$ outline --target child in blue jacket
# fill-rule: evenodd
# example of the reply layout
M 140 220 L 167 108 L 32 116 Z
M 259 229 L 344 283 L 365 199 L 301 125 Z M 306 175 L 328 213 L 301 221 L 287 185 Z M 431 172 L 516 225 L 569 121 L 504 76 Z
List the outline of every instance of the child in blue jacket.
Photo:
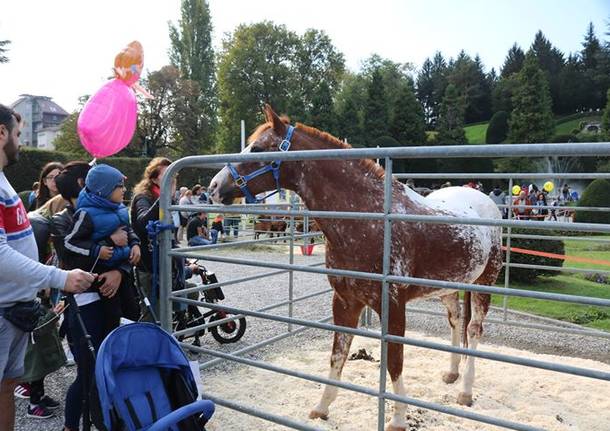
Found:
M 85 188 L 80 192 L 77 202 L 77 210 L 74 216 L 74 225 L 71 232 L 65 237 L 64 244 L 69 251 L 87 257 L 93 262 L 90 270 L 100 274 L 115 269 L 130 267 L 136 264 L 140 258 L 140 242 L 130 225 L 127 207 L 122 203 L 126 189 L 124 183 L 125 177 L 119 170 L 107 165 L 101 164 L 94 167 L 89 171 L 85 180 Z M 139 311 L 132 286 L 124 282 L 113 297 L 99 296 L 111 326 L 116 326 L 122 314 L 134 320 L 138 318 Z M 124 229 L 127 234 L 127 244 L 115 244 L 110 237 L 119 229 Z

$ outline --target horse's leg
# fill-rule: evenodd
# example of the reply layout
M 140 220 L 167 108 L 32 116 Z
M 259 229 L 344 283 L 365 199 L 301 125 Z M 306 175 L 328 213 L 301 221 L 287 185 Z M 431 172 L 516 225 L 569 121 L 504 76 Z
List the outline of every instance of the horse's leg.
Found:
M 451 330 L 451 345 L 458 348 L 460 344 L 460 314 L 459 293 L 457 292 L 451 294 L 442 296 L 440 297 L 441 301 L 445 306 L 447 310 L 448 319 Z M 459 364 L 461 355 L 457 353 L 451 353 L 450 362 L 450 367 L 449 372 L 443 373 L 442 379 L 445 383 L 450 384 L 455 382 L 459 376 Z
M 333 318 L 336 325 L 356 328 L 358 324 L 358 320 L 363 306 L 364 305 L 352 299 L 339 297 L 336 292 L 333 297 Z M 330 359 L 330 370 L 328 378 L 334 380 L 340 380 L 343 367 L 347 358 L 351 344 L 353 339 L 353 335 L 343 333 L 335 332 L 331 358 Z M 326 420 L 328 418 L 329 406 L 336 398 L 338 390 L 337 386 L 326 385 L 324 392 L 320 401 L 308 416 L 312 419 L 319 418 Z
M 387 361 L 388 369 L 392 382 L 394 393 L 399 396 L 405 396 L 406 393 L 402 376 L 404 356 L 404 348 L 403 344 L 397 343 L 388 343 L 388 350 Z M 390 304 L 390 310 L 388 326 L 388 333 L 393 335 L 404 336 L 405 326 L 405 306 L 404 302 L 399 303 L 392 301 Z M 406 404 L 396 401 L 394 405 L 394 413 L 385 431 L 405 431 L 407 426 L 405 418 L 406 408 Z
M 467 328 L 467 332 L 468 348 L 476 350 L 483 331 L 482 323 L 487 313 L 491 299 L 491 295 L 474 292 L 471 295 L 472 316 Z M 466 365 L 463 382 L 463 390 L 459 393 L 457 401 L 460 405 L 472 406 L 472 391 L 475 375 L 475 356 L 467 356 Z

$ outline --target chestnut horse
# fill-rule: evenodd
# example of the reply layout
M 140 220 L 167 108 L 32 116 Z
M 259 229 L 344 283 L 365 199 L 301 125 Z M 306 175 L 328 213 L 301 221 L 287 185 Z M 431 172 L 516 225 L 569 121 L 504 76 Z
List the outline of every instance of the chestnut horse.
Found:
M 295 191 L 311 211 L 340 211 L 383 212 L 384 170 L 370 160 L 305 160 L 268 163 L 246 162 L 225 166 L 212 180 L 208 190 L 213 202 L 230 204 L 236 196 L 244 195 L 251 199 L 259 193 L 281 187 Z M 430 224 L 395 221 L 391 224 L 391 275 L 490 285 L 495 282 L 502 265 L 501 246 L 501 229 L 497 227 L 451 224 Z M 379 220 L 356 220 L 319 218 L 315 219 L 326 238 L 326 264 L 329 268 L 382 273 L 383 243 L 383 222 Z M 400 214 L 438 215 L 459 217 L 502 218 L 499 210 L 487 196 L 471 188 L 451 187 L 436 191 L 424 198 L 398 181 L 392 181 L 392 212 Z M 259 127 L 251 137 L 244 153 L 297 150 L 337 149 L 350 147 L 328 134 L 301 124 L 291 127 L 286 118 L 281 119 L 266 105 L 265 112 L 267 122 Z M 460 308 L 458 291 L 413 285 L 389 284 L 389 333 L 403 337 L 405 328 L 405 304 L 412 299 L 438 297 L 447 308 L 453 346 L 460 346 Z M 370 306 L 377 314 L 381 314 L 381 283 L 338 276 L 328 276 L 334 292 L 332 310 L 335 325 L 356 328 L 363 307 Z M 490 295 L 468 291 L 465 295 L 464 318 L 464 344 L 476 350 L 482 332 L 482 324 L 489 307 Z M 329 378 L 339 380 L 353 339 L 352 335 L 336 332 L 332 349 Z M 399 395 L 406 394 L 402 376 L 403 362 L 403 344 L 389 343 L 387 361 L 394 392 Z M 462 388 L 457 400 L 461 405 L 471 405 L 474 376 L 474 357 L 468 356 Z M 330 405 L 337 395 L 337 387 L 327 385 L 320 401 L 309 414 L 311 418 L 327 418 Z M 397 402 L 387 430 L 404 430 L 406 404 Z M 443 374 L 444 383 L 453 383 L 458 379 L 460 354 L 451 354 L 449 371 Z

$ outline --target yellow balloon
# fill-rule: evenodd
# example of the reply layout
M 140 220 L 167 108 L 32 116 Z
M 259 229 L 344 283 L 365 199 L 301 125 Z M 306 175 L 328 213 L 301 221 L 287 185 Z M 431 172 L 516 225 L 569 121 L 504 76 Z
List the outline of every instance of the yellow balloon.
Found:
M 512 189 L 512 192 L 514 196 L 519 195 L 521 191 L 521 187 L 518 185 L 514 185 Z
M 554 186 L 553 182 L 549 181 L 548 181 L 543 185 L 543 189 L 547 192 L 549 193 L 553 191 L 554 190 Z

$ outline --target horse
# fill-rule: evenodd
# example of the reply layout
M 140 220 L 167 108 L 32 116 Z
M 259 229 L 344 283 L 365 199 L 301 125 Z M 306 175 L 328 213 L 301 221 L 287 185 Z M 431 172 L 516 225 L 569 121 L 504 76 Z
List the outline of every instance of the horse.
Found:
M 267 233 L 270 238 L 273 238 L 276 232 L 278 236 L 286 231 L 287 226 L 287 222 L 282 219 L 275 220 L 272 216 L 260 216 L 255 220 L 254 227 L 254 239 L 258 239 L 261 233 Z
M 447 187 L 434 192 L 424 198 L 399 181 L 392 180 L 392 212 L 402 214 L 448 216 L 456 217 L 456 224 L 431 224 L 396 221 L 391 222 L 391 251 L 390 266 L 392 275 L 487 285 L 494 285 L 502 266 L 501 227 L 457 224 L 460 217 L 501 219 L 500 211 L 490 198 L 478 191 L 467 187 Z M 335 160 L 286 161 L 279 163 L 245 162 L 227 165 L 214 176 L 208 190 L 214 203 L 230 204 L 234 197 L 243 195 L 251 199 L 259 193 L 281 187 L 295 191 L 311 211 L 340 211 L 383 212 L 385 170 L 371 160 Z M 453 346 L 459 346 L 461 337 L 464 345 L 476 350 L 483 331 L 482 324 L 490 305 L 490 295 L 478 292 L 465 292 L 463 331 L 459 331 L 460 313 L 459 290 L 405 284 L 390 284 L 388 333 L 404 337 L 405 325 L 405 303 L 420 298 L 439 297 L 446 308 Z M 315 218 L 326 239 L 326 264 L 328 268 L 382 273 L 383 247 L 382 240 L 383 220 L 366 220 Z M 268 104 L 264 108 L 266 122 L 258 127 L 250 137 L 243 153 L 352 148 L 329 134 L 299 123 L 292 127 L 287 118 L 278 116 Z M 368 306 L 381 315 L 381 285 L 379 281 L 363 280 L 331 275 L 328 279 L 334 291 L 332 305 L 333 321 L 337 325 L 356 329 L 362 309 Z M 330 362 L 329 379 L 339 380 L 354 336 L 335 331 Z M 387 364 L 394 392 L 404 397 L 403 366 L 403 343 L 388 343 Z M 471 406 L 475 370 L 474 357 L 467 356 L 462 389 L 457 398 L 459 405 Z M 327 384 L 320 400 L 308 417 L 327 419 L 330 405 L 337 396 L 338 388 Z M 406 404 L 395 401 L 393 414 L 386 431 L 401 431 L 406 429 Z M 460 354 L 452 353 L 448 372 L 442 374 L 443 381 L 448 384 L 455 383 L 459 376 Z

